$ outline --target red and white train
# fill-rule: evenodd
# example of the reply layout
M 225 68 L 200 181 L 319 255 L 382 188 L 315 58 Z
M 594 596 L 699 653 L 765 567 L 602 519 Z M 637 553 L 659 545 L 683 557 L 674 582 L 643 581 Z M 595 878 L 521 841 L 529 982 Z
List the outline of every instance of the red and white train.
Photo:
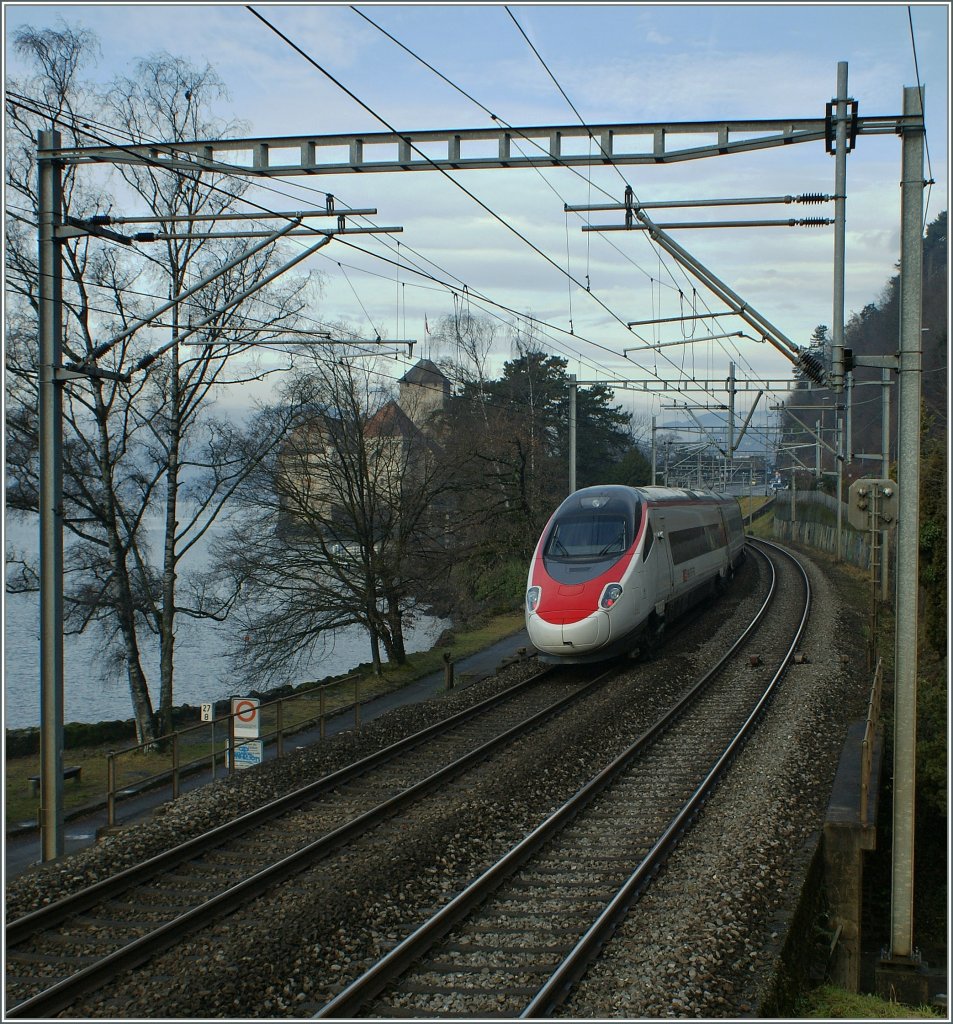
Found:
M 557 507 L 537 545 L 528 574 L 525 617 L 529 637 L 544 662 L 591 662 L 613 657 L 640 647 L 660 634 L 665 623 L 728 581 L 743 556 L 745 540 L 743 518 L 736 498 L 715 492 L 656 487 L 606 485 L 578 489 Z

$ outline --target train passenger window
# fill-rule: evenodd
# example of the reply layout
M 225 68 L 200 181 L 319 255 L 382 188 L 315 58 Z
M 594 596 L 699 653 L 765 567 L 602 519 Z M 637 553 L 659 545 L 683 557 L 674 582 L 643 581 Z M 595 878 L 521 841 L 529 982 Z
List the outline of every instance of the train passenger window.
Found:
M 705 526 L 696 526 L 674 531 L 669 531 L 670 546 L 672 551 L 673 563 L 677 565 L 681 563 L 701 556 L 711 550 Z

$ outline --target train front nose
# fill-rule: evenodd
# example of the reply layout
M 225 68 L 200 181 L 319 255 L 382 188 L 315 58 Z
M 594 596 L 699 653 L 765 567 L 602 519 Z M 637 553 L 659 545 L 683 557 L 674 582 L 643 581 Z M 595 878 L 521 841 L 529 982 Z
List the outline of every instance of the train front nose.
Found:
M 572 616 L 568 614 L 553 617 L 558 621 L 550 621 L 537 615 L 529 616 L 528 631 L 531 641 L 538 650 L 551 654 L 582 654 L 598 650 L 608 642 L 610 630 L 609 617 L 605 611 L 597 611 L 587 616 L 567 621 Z

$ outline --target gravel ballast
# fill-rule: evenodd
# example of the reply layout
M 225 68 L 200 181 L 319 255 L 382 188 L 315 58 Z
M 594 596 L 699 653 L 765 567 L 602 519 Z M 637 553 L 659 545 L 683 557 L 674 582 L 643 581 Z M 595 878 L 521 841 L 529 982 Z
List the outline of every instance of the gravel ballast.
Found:
M 823 574 L 811 567 L 816 604 L 804 650 L 808 661 L 790 670 L 769 715 L 654 886 L 622 926 L 563 1012 L 570 1017 L 729 1016 L 753 1012 L 770 980 L 778 947 L 776 914 L 789 903 L 798 886 L 799 854 L 819 828 L 848 720 L 862 712 L 867 692 L 863 654 L 843 645 L 859 643 L 859 631 Z M 129 979 L 118 986 L 160 1016 L 308 1016 L 351 977 L 399 940 L 420 918 L 424 908 L 440 906 L 585 776 L 590 766 L 561 757 L 555 744 L 545 758 L 526 743 L 526 787 L 495 776 L 490 765 L 467 791 L 428 811 L 398 855 L 384 838 L 365 837 L 347 859 L 321 865 L 290 881 L 265 902 L 217 924 L 162 961 L 160 979 Z M 402 708 L 354 732 L 210 785 L 166 806 L 153 820 L 107 837 L 99 845 L 11 881 L 6 892 L 10 918 L 220 823 L 382 747 L 516 681 L 534 668 L 525 662 L 450 696 Z M 665 679 L 655 678 L 655 698 L 661 702 L 727 642 L 729 613 L 754 604 L 741 582 L 708 616 L 687 628 L 667 653 Z M 596 711 L 564 729 L 591 733 L 590 745 L 609 741 Z M 91 1016 L 114 1016 L 118 1006 L 91 995 L 82 1013 Z M 648 668 L 633 689 L 648 706 Z M 748 564 L 747 583 L 757 574 Z M 840 654 L 853 654 L 846 666 Z

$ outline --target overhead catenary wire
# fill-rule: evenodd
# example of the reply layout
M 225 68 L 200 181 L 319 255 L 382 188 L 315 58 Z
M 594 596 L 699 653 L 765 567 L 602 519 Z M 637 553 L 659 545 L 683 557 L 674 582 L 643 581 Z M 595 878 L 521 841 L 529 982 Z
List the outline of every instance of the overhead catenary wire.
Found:
M 507 13 L 553 82 L 576 116 L 582 126 L 586 128 L 591 138 L 593 138 L 593 134 L 577 109 L 548 66 L 540 53 L 528 37 L 511 11 L 506 7 Z M 634 191 L 618 167 L 605 152 L 600 142 L 599 145 L 600 151 L 607 162 L 613 166 L 626 186 L 627 192 L 634 196 Z M 662 259 L 660 251 L 656 245 L 660 267 L 664 266 L 670 277 L 672 273 Z M 739 358 L 743 360 L 750 369 L 750 363 L 739 354 Z M 665 357 L 673 367 L 678 368 L 673 361 Z M 684 373 L 684 355 L 681 373 Z M 687 276 L 682 268 L 683 276 Z M 722 345 L 722 350 L 727 352 Z M 738 346 L 734 346 L 736 351 Z
M 353 5 L 350 9 L 380 32 L 392 42 L 483 111 L 495 122 L 513 134 L 515 147 L 525 155 L 516 140 L 520 139 L 540 153 L 540 163 L 532 165 L 543 181 L 566 206 L 565 200 L 542 172 L 541 167 L 558 166 L 585 181 L 590 193 L 594 186 L 607 198 L 615 200 L 616 196 L 592 181 L 591 165 L 584 179 L 579 170 L 555 157 L 535 139 L 529 137 L 517 127 L 495 113 L 478 99 L 436 68 L 418 53 Z M 649 273 L 629 255 L 605 237 L 604 242 L 624 259 L 632 264 L 648 278 Z M 590 244 L 590 239 L 587 233 L 587 267 Z M 585 290 L 591 290 L 588 272 Z M 590 132 L 590 147 L 593 140 L 598 145 L 598 140 L 594 140 Z M 612 165 L 618 173 L 618 166 Z M 673 284 L 673 288 L 677 289 L 677 284 Z M 584 220 L 581 214 L 576 215 Z
M 237 201 L 241 201 L 245 202 L 254 207 L 260 210 L 264 210 L 270 212 L 267 207 L 264 207 L 259 204 L 253 202 L 244 196 L 236 196 L 231 193 L 229 193 L 217 186 L 212 185 L 211 188 Z M 217 167 L 224 172 L 231 170 L 238 174 L 244 174 L 246 169 L 242 168 L 231 168 L 230 165 L 226 165 L 218 164 Z M 99 141 L 104 141 L 98 137 L 90 131 L 87 124 L 87 127 L 79 130 L 83 131 L 86 134 L 90 135 L 91 138 L 95 138 Z M 132 139 L 132 136 L 125 132 L 121 130 L 112 128 L 108 130 L 112 130 L 114 134 L 126 134 L 128 138 Z M 165 148 L 172 150 L 174 150 L 174 143 L 162 143 L 161 145 Z M 268 186 L 268 190 L 273 192 L 277 192 L 279 191 Z M 427 262 L 436 267 L 436 264 L 433 264 L 432 261 L 426 260 L 426 257 L 422 257 Z M 332 257 L 327 256 L 323 257 L 327 259 L 332 259 Z M 466 285 L 462 282 L 460 282 L 461 286 L 466 287 Z M 438 268 L 443 272 L 447 272 L 442 268 Z M 367 254 L 373 256 L 377 254 L 368 253 Z M 162 166 L 160 163 L 156 162 L 158 166 Z M 637 365 L 638 365 L 635 360 L 631 360 Z M 137 141 L 141 144 L 141 139 Z M 274 216 L 280 216 L 282 215 L 276 214 Z M 612 354 L 614 355 L 617 354 L 613 351 Z M 606 351 L 612 351 L 612 350 L 606 349 Z M 360 250 L 365 252 L 367 250 Z M 458 277 L 455 279 L 459 281 Z M 636 332 L 631 332 L 636 334 L 638 336 Z
M 465 90 L 460 87 L 445 75 L 434 67 L 422 57 L 409 47 L 384 29 L 362 12 L 352 7 L 353 10 L 366 21 L 375 27 L 384 35 L 402 49 L 421 63 L 445 82 L 463 95 L 469 100 L 474 103 L 490 116 L 494 121 L 508 126 L 506 121 L 504 121 L 496 114 Z M 737 358 L 750 369 L 754 375 L 754 371 L 747 359 L 736 348 Z M 636 360 L 631 360 L 635 365 L 649 373 L 654 372 L 655 376 L 658 376 L 657 371 L 652 371 L 638 363 Z M 617 167 L 611 160 L 611 158 L 606 157 L 606 162 L 612 164 L 617 173 L 619 173 L 624 183 L 626 180 Z M 672 279 L 678 292 L 680 297 L 683 295 L 681 288 L 678 288 L 670 271 L 666 265 L 665 270 Z M 548 166 L 555 162 L 558 166 L 558 158 L 554 161 L 551 154 L 547 154 L 547 166 Z M 527 140 L 533 145 L 540 149 L 541 153 L 543 151 L 534 140 Z M 660 259 L 660 263 L 662 263 L 661 256 L 658 247 L 654 247 L 656 252 Z M 554 192 L 556 191 L 545 177 L 543 179 Z M 589 291 L 589 276 L 587 272 L 586 290 Z M 521 133 L 519 129 L 513 129 L 516 135 L 520 135 Z M 650 277 L 648 271 L 642 270 L 643 273 Z M 579 116 L 578 111 L 573 107 L 574 112 Z M 603 194 L 610 195 L 605 190 L 599 189 L 605 193 Z M 560 86 L 560 90 L 565 97 L 565 93 Z M 659 281 L 659 287 L 661 288 L 663 282 Z M 574 168 L 568 168 L 577 174 Z M 602 148 L 600 144 L 600 152 L 604 152 Z M 682 269 L 682 275 L 687 277 Z M 590 131 L 590 140 L 593 134 Z M 539 56 L 538 52 L 533 48 L 537 55 Z M 724 352 L 725 351 L 724 346 L 721 346 Z M 551 73 L 550 71 L 550 77 L 554 77 Z M 583 122 L 583 126 L 585 127 L 585 122 Z M 591 177 L 589 180 L 591 186 Z M 646 339 L 639 339 L 644 341 Z M 564 206 L 566 205 L 564 201 Z
M 567 273 L 551 257 L 454 177 L 438 165 L 410 141 L 411 149 L 471 199 L 495 220 L 512 233 L 562 275 Z M 304 59 L 393 134 L 398 134 L 398 130 L 381 115 L 363 101 L 278 28 L 272 24 L 250 5 L 246 5 L 246 9 L 256 17 Z M 614 319 L 627 329 L 627 323 L 605 303 L 590 291 L 588 294 Z M 584 286 L 572 276 L 571 280 L 585 290 Z
M 912 10 L 911 6 L 907 5 L 908 22 L 913 61 L 918 90 L 921 98 L 921 109 L 925 116 L 925 110 L 922 106 L 924 93 L 923 87 L 921 82 L 916 42 L 916 37 L 913 24 Z M 924 203 L 923 216 L 923 231 L 928 223 L 928 212 L 930 199 L 932 195 L 933 176 L 932 164 L 929 147 L 929 143 L 924 115 L 924 144 L 929 178 L 927 185 L 927 197 Z
M 243 196 L 232 196 L 232 198 L 245 202 L 252 206 L 256 206 L 260 209 L 266 209 L 265 207 L 261 207 L 257 204 L 251 202 L 247 197 Z M 244 169 L 235 169 L 240 173 L 245 173 Z M 225 167 L 221 167 L 218 169 L 225 171 L 226 169 Z M 169 147 L 174 149 L 174 145 Z M 275 214 L 276 217 L 281 215 Z M 377 255 L 375 254 L 369 254 L 372 255 Z M 615 355 L 614 351 L 612 354 Z M 276 191 L 275 189 L 271 191 Z M 542 321 L 536 321 L 541 322 Z M 91 134 L 93 133 L 88 133 Z M 514 312 L 516 311 L 511 311 Z
M 254 202 L 244 196 L 237 196 L 224 190 L 220 186 L 210 185 L 209 188 L 231 199 L 244 202 L 256 209 L 272 213 L 277 217 L 282 217 L 282 215 L 269 210 L 269 208 Z M 78 126 L 75 123 L 71 125 L 72 129 L 80 132 L 99 142 L 109 142 L 112 140 L 106 140 L 92 131 L 88 124 L 88 119 L 85 119 L 82 125 Z M 229 172 L 243 175 L 247 173 L 247 169 L 219 163 L 216 163 L 216 168 L 223 173 Z M 134 139 L 133 136 L 124 130 L 106 126 L 106 130 L 118 135 L 124 135 L 131 140 L 131 145 L 141 145 L 142 139 Z M 177 170 L 165 167 L 162 163 L 156 160 L 145 160 L 146 164 L 151 162 L 154 166 L 167 170 L 171 170 L 175 173 L 183 173 Z M 175 143 L 156 143 L 156 140 L 147 140 L 169 150 L 174 151 L 175 147 Z M 434 264 L 425 257 L 420 257 L 443 273 L 448 273 L 445 269 Z M 455 277 L 453 274 L 448 275 L 459 282 L 459 286 L 463 288 L 467 287 L 466 283 Z M 39 105 L 28 98 L 23 98 L 28 100 L 30 103 L 34 103 L 33 111 L 37 113 L 43 113 L 35 108 Z M 367 250 L 359 249 L 359 251 L 363 252 L 367 255 L 378 258 L 377 254 L 368 252 Z M 603 346 L 596 346 L 601 347 L 615 356 L 617 353 Z M 325 259 L 333 260 L 334 258 L 322 253 Z M 269 191 L 278 192 L 276 189 L 266 186 L 259 187 L 267 187 Z M 427 275 L 433 280 L 438 280 L 431 275 Z M 554 329 L 559 329 L 554 324 Z M 54 112 L 59 115 L 62 112 Z M 597 343 L 588 342 L 592 345 Z M 59 120 L 64 120 L 60 116 Z M 536 321 L 541 323 L 543 321 Z M 355 268 L 360 270 L 361 268 Z
M 505 9 L 525 40 L 576 116 L 580 123 L 588 132 L 591 140 L 596 141 L 591 130 L 554 75 L 537 49 L 528 37 L 511 11 L 506 7 Z M 606 152 L 599 142 L 600 151 L 605 160 L 613 166 L 626 186 L 626 193 L 638 200 L 637 196 L 620 169 Z M 736 345 L 732 345 L 737 356 L 753 373 L 753 368 L 746 358 L 741 354 Z M 688 276 L 684 268 L 678 260 L 679 269 L 683 277 L 688 281 Z M 667 272 L 672 279 L 674 284 L 675 279 L 667 265 L 660 260 L 660 265 L 664 265 Z M 700 279 L 711 288 L 710 274 Z M 654 238 L 650 240 L 658 249 L 664 246 Z M 723 351 L 727 352 L 724 345 L 720 345 Z M 663 247 L 670 250 L 670 244 Z

